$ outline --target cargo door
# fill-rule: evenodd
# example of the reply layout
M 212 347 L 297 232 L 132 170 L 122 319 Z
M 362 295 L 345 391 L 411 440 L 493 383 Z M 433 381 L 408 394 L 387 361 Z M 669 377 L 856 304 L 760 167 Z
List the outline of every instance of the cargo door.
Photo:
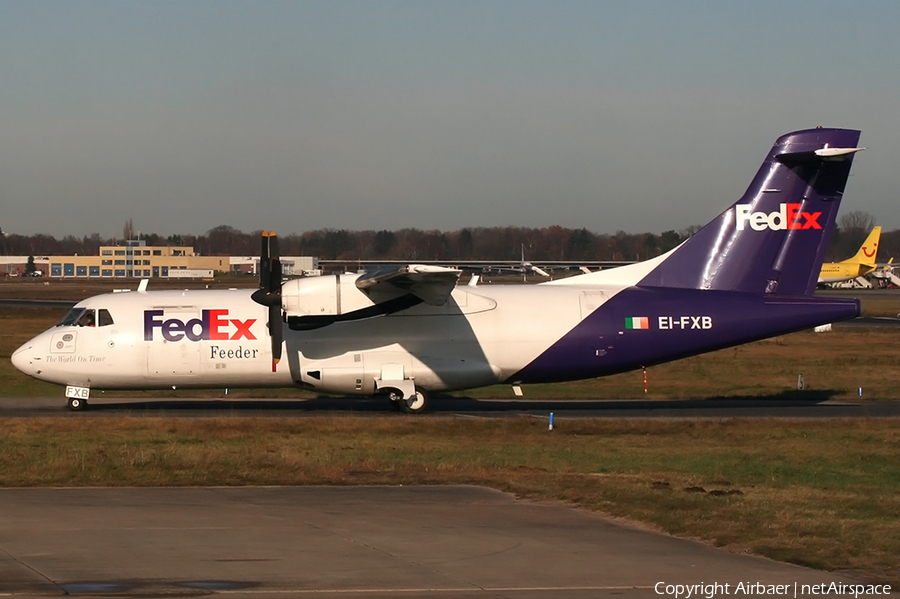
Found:
M 196 376 L 200 369 L 200 342 L 192 341 L 185 335 L 175 331 L 170 336 L 180 338 L 176 340 L 169 340 L 164 337 L 161 331 L 157 328 L 154 332 L 153 340 L 147 342 L 147 377 L 156 379 Z M 188 326 L 192 325 L 191 321 L 195 321 L 195 332 L 200 330 L 200 311 L 196 308 L 180 307 L 175 309 L 165 308 L 165 320 L 176 319 Z

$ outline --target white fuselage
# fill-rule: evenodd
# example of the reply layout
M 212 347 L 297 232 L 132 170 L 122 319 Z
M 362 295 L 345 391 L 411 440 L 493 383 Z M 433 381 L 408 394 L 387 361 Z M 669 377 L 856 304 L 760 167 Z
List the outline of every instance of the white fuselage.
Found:
M 173 387 L 279 387 L 297 385 L 332 393 L 375 394 L 377 381 L 399 376 L 428 391 L 469 388 L 506 381 L 622 287 L 606 288 L 546 285 L 514 286 L 457 287 L 443 307 L 421 304 L 395 314 L 348 322 L 338 322 L 316 330 L 292 331 L 284 324 L 283 362 L 272 372 L 266 309 L 250 299 L 250 290 L 197 290 L 114 293 L 96 296 L 80 302 L 75 308 L 108 312 L 113 323 L 100 326 L 57 325 L 31 340 L 12 356 L 16 366 L 34 377 L 55 383 L 99 389 L 139 389 Z

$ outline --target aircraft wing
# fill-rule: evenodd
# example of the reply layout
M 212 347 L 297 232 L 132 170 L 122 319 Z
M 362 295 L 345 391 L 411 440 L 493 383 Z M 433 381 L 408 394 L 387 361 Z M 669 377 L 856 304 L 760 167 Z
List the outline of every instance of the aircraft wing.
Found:
M 391 266 L 362 275 L 356 281 L 356 286 L 368 295 L 376 294 L 382 291 L 394 294 L 398 291 L 415 296 L 427 304 L 437 306 L 445 304 L 448 300 L 452 291 L 456 285 L 462 271 L 458 269 L 431 265 L 410 264 Z

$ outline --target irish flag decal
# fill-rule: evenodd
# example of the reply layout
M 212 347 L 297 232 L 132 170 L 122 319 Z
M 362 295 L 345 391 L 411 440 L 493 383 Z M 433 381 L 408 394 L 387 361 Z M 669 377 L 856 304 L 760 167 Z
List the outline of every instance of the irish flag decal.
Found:
M 626 329 L 649 329 L 649 321 L 648 317 L 626 317 Z

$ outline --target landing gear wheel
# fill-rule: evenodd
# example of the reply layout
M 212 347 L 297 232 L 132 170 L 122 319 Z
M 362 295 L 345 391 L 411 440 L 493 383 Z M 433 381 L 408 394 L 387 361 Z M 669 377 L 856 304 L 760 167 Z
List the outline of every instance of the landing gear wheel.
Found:
M 392 390 L 388 394 L 388 398 L 390 399 L 392 406 L 398 410 L 402 410 L 401 405 L 405 403 L 402 397 L 402 393 Z
M 80 398 L 73 398 L 68 398 L 67 403 L 68 408 L 73 411 L 81 411 L 85 409 L 87 405 L 86 401 Z
M 407 399 L 400 399 L 397 404 L 403 412 L 410 414 L 421 413 L 426 409 L 428 401 L 426 396 L 423 391 L 417 390 L 414 396 Z

